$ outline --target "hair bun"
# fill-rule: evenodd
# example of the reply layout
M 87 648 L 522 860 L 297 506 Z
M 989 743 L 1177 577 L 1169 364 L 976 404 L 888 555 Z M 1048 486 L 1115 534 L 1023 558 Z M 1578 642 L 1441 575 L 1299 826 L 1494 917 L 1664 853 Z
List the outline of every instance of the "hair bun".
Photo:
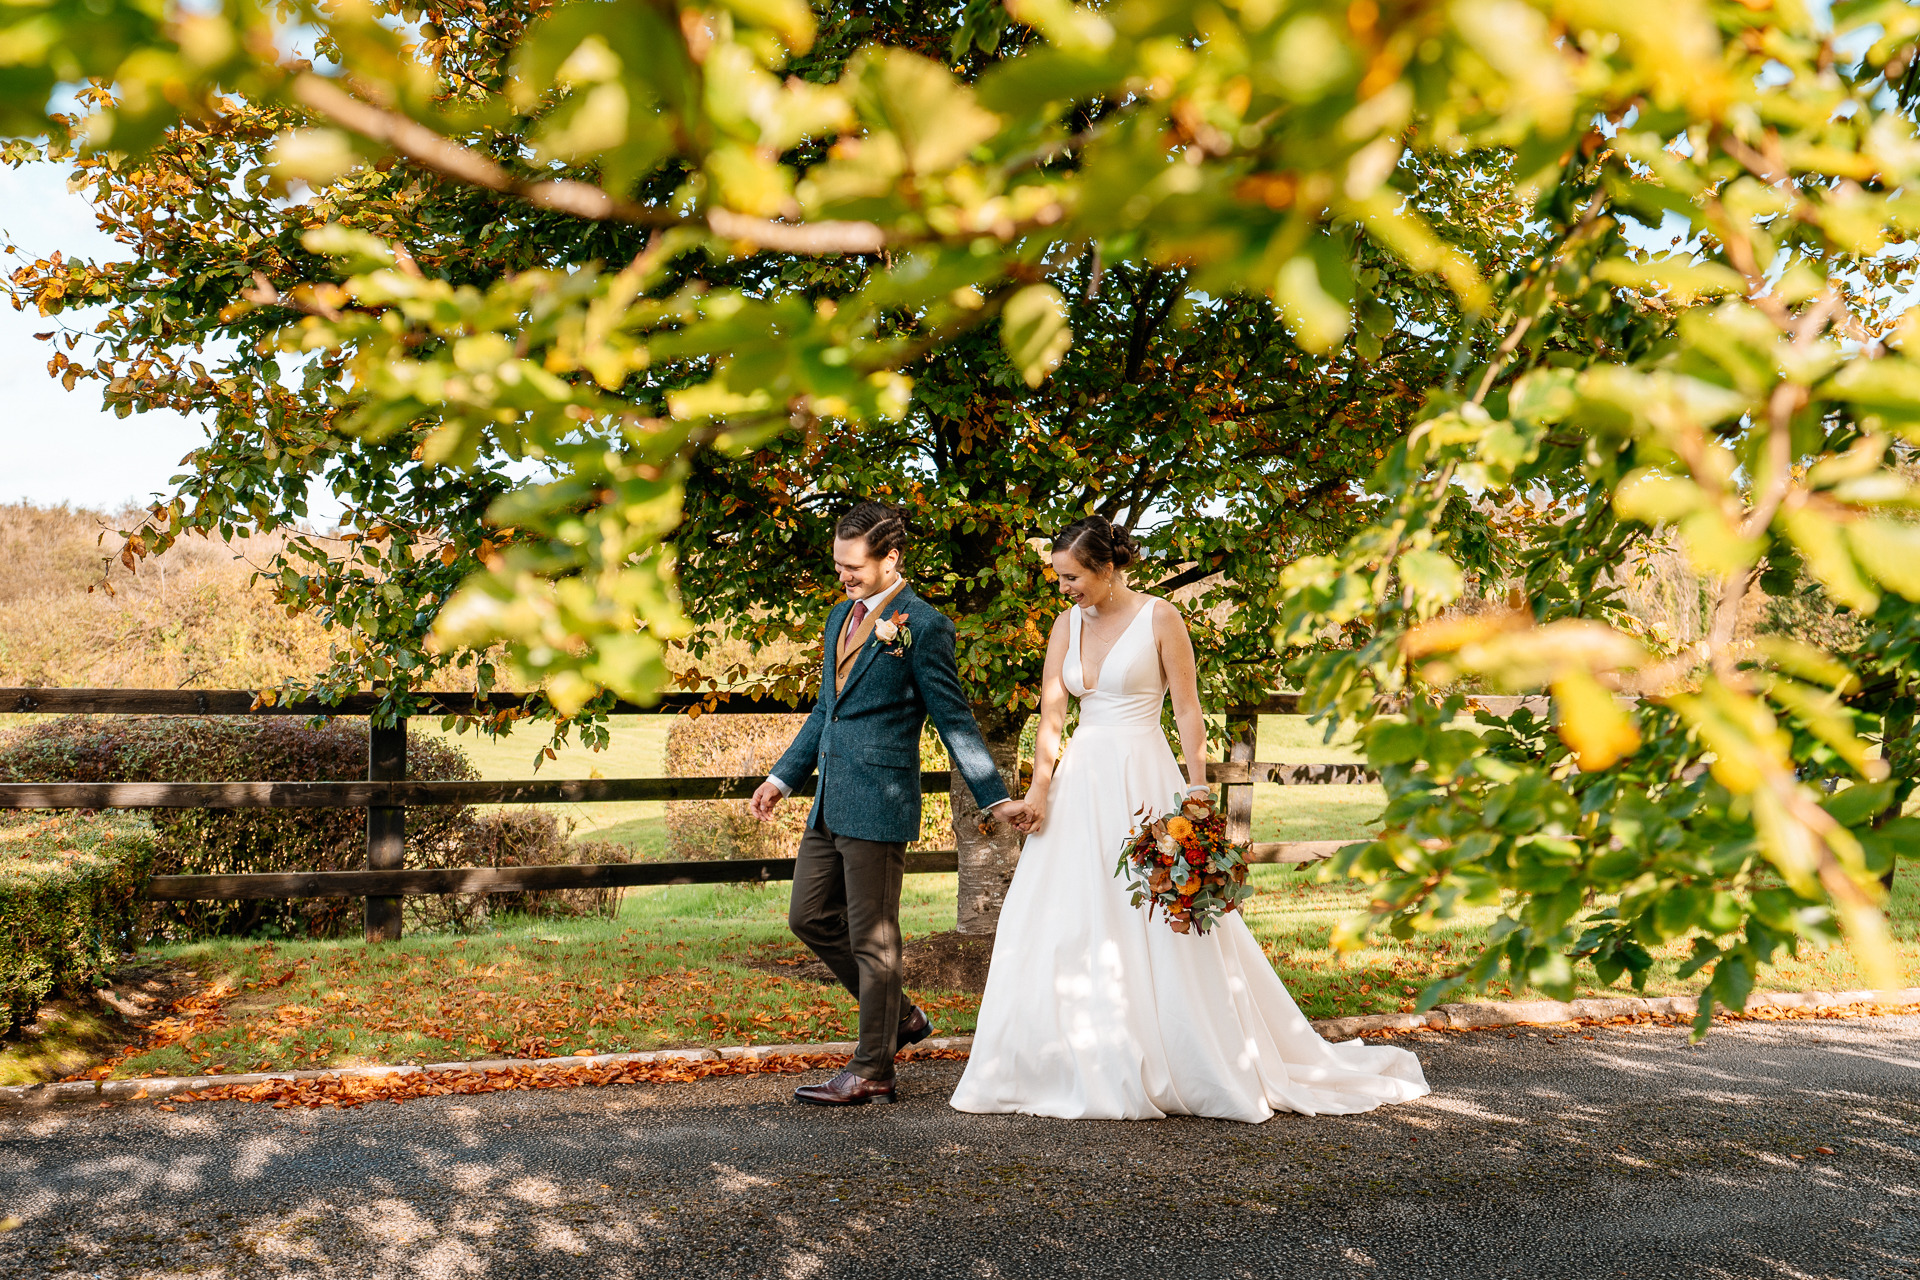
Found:
M 1126 530 L 1100 515 L 1091 515 L 1065 528 L 1056 536 L 1052 548 L 1054 552 L 1068 552 L 1090 569 L 1103 570 L 1124 568 L 1140 558 L 1139 548 Z

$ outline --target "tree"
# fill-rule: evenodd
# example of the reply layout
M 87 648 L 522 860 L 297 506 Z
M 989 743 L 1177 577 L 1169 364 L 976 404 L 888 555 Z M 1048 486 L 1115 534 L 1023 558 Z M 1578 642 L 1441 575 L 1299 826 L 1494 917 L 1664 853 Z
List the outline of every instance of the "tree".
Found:
M 1278 572 L 1293 559 L 1339 548 L 1361 520 L 1356 487 L 1447 379 L 1471 328 L 1452 294 L 1336 227 L 1328 232 L 1368 293 L 1357 338 L 1321 355 L 1300 346 L 1265 299 L 1208 296 L 1193 288 L 1191 268 L 1122 262 L 1109 268 L 1088 252 L 1047 274 L 1068 302 L 1072 344 L 1051 376 L 1029 387 L 991 324 L 944 343 L 907 367 L 916 391 L 905 417 L 890 425 L 817 422 L 769 437 L 743 458 L 708 449 L 696 458 L 684 521 L 674 537 L 689 616 L 704 627 L 689 643 L 703 659 L 726 628 L 737 627 L 753 642 L 817 639 L 818 620 L 837 590 L 828 572 L 831 521 L 852 494 L 881 495 L 907 508 L 914 531 L 909 570 L 918 591 L 957 620 L 961 669 L 987 741 L 1011 775 L 1023 726 L 1036 708 L 1048 629 L 1061 604 L 1042 545 L 1050 533 L 1093 511 L 1130 528 L 1148 553 L 1135 581 L 1162 591 L 1205 584 L 1186 610 L 1213 705 L 1259 700 L 1273 689 L 1281 655 L 1272 635 L 1283 605 Z M 1456 217 L 1450 234 L 1489 276 L 1515 268 L 1529 243 L 1504 156 L 1411 162 L 1405 181 L 1420 206 L 1441 203 Z M 1009 833 L 977 832 L 964 785 L 954 785 L 955 830 L 961 847 L 960 931 L 991 934 L 1019 846 Z M 753 691 L 791 697 L 807 693 L 817 662 L 771 671 Z M 687 688 L 740 687 L 745 670 L 697 668 L 681 677 Z M 835 304 L 865 282 L 843 268 L 830 284 Z M 893 320 L 911 338 L 917 321 L 910 314 Z
M 1266 5 L 1018 0 L 1011 25 L 971 2 L 940 63 L 900 46 L 843 51 L 905 6 L 853 8 L 820 46 L 812 13 L 791 0 L 687 8 L 624 0 L 560 6 L 469 58 L 451 6 L 414 29 L 347 6 L 315 16 L 333 73 L 249 52 L 247 13 L 201 15 L 215 26 L 160 33 L 199 131 L 222 138 L 256 112 L 304 121 L 273 144 L 279 173 L 323 184 L 313 228 L 263 227 L 260 275 L 224 320 L 261 358 L 210 474 L 267 475 L 290 395 L 312 398 L 311 421 L 435 471 L 505 454 L 539 459 L 554 475 L 495 499 L 473 549 L 484 566 L 437 608 L 433 633 L 454 648 L 499 643 L 567 716 L 658 683 L 660 647 L 683 631 L 666 555 L 693 458 L 914 419 L 910 367 L 925 380 L 920 421 L 964 440 L 1007 424 L 939 397 L 941 372 L 992 331 L 1023 385 L 1040 386 L 1073 349 L 1068 301 L 1052 279 L 1082 260 L 1139 283 L 1173 270 L 1191 298 L 1269 298 L 1301 351 L 1327 359 L 1367 315 L 1367 252 L 1445 285 L 1461 323 L 1446 338 L 1449 373 L 1362 488 L 1370 521 L 1335 551 L 1286 566 L 1283 642 L 1312 650 L 1294 668 L 1314 708 L 1361 722 L 1394 797 L 1385 833 L 1347 863 L 1381 882 L 1382 918 L 1414 930 L 1468 899 L 1503 901 L 1502 945 L 1461 979 L 1482 981 L 1502 959 L 1548 990 L 1564 990 L 1579 958 L 1613 976 L 1639 968 L 1647 938 L 1694 936 L 1716 998 L 1738 1004 L 1765 956 L 1838 920 L 1867 960 L 1887 969 L 1872 872 L 1904 831 L 1844 663 L 1803 646 L 1740 651 L 1730 628 L 1754 575 L 1802 563 L 1832 599 L 1875 620 L 1870 686 L 1903 698 L 1910 673 L 1911 487 L 1887 459 L 1913 431 L 1912 325 L 1870 305 L 1914 221 L 1920 151 L 1907 107 L 1920 12 L 1881 0 L 1837 6 L 1834 31 L 1796 8 L 1691 0 L 1649 9 L 1543 0 Z M 392 180 L 422 218 L 470 200 L 494 222 L 551 226 L 557 243 L 603 234 L 624 251 L 599 270 L 536 254 L 465 289 L 397 242 L 415 223 L 359 227 L 325 202 Z M 1655 659 L 1613 621 L 1611 574 L 1634 546 L 1669 531 L 1720 585 L 1705 654 Z M 1498 275 L 1432 228 L 1447 208 L 1406 185 L 1423 160 L 1506 153 L 1539 244 Z M 1552 692 L 1554 732 L 1516 718 L 1484 742 L 1450 726 L 1461 680 Z M 1510 547 L 1475 531 L 1474 491 L 1554 495 L 1579 516 L 1535 523 Z M 761 252 L 859 272 L 829 298 L 724 272 Z M 1531 610 L 1443 620 L 1470 575 L 1516 578 Z M 423 534 L 406 528 L 357 555 L 418 561 Z M 157 540 L 243 508 L 169 509 Z M 247 77 L 207 73 L 188 49 L 237 49 Z M 157 396 L 179 386 L 135 365 L 122 390 Z M 965 83 L 963 71 L 1003 36 L 1017 52 Z M 1575 922 L 1590 891 L 1617 891 L 1615 913 Z M 1668 218 L 1685 222 L 1672 252 L 1643 247 Z M 32 274 L 20 288 L 63 306 Z
M 1501 970 L 1564 999 L 1583 960 L 1605 981 L 1645 979 L 1652 944 L 1691 939 L 1690 972 L 1712 977 L 1695 1029 L 1703 1035 L 1716 1003 L 1739 1008 L 1775 952 L 1846 935 L 1871 976 L 1891 986 L 1897 973 L 1879 909 L 1896 857 L 1914 853 L 1920 825 L 1900 812 L 1914 788 L 1913 641 L 1920 527 L 1912 521 L 1916 313 L 1899 309 L 1911 277 L 1889 248 L 1905 241 L 1912 216 L 1889 154 L 1915 137 L 1897 86 L 1910 83 L 1912 15 L 1879 9 L 1852 15 L 1888 23 L 1863 55 L 1843 57 L 1823 32 L 1764 46 L 1787 55 L 1758 89 L 1761 38 L 1748 35 L 1721 81 L 1696 91 L 1756 98 L 1768 120 L 1847 120 L 1833 129 L 1692 124 L 1680 90 L 1641 104 L 1639 119 L 1597 134 L 1554 208 L 1553 244 L 1508 298 L 1501 358 L 1397 448 L 1369 485 L 1388 499 L 1379 521 L 1336 556 L 1293 565 L 1290 634 L 1301 638 L 1335 622 L 1364 629 L 1367 645 L 1317 655 L 1296 668 L 1318 707 L 1359 721 L 1389 790 L 1386 830 L 1329 868 L 1376 883 L 1370 924 L 1408 936 L 1475 902 L 1503 905 L 1495 946 L 1421 996 L 1428 1005 L 1464 984 L 1481 987 Z M 1621 565 L 1636 546 L 1675 541 L 1714 583 L 1709 636 L 1689 652 L 1661 654 L 1641 645 L 1615 603 Z M 1573 517 L 1518 525 L 1514 541 L 1461 549 L 1432 523 L 1462 496 L 1462 479 L 1478 490 L 1558 496 Z M 1855 616 L 1832 653 L 1803 633 L 1741 641 L 1735 623 L 1759 585 L 1776 594 L 1812 591 L 1812 613 Z M 1462 677 L 1553 694 L 1554 720 L 1480 713 L 1482 738 L 1450 725 L 1465 700 L 1438 695 Z M 1582 369 L 1541 358 L 1539 335 L 1622 318 L 1616 358 Z M 1522 608 L 1464 619 L 1438 616 L 1461 593 L 1462 572 L 1518 582 Z M 1669 251 L 1621 250 L 1601 232 L 1611 223 L 1662 218 L 1685 220 Z M 1375 719 L 1383 694 L 1407 710 L 1402 722 Z M 1844 149 L 1811 154 L 1811 135 Z
M 1031 267 L 1034 342 L 1064 344 L 1059 371 L 1030 387 L 995 319 L 948 330 L 902 293 L 880 321 L 889 342 L 922 353 L 905 368 L 917 389 L 906 417 L 892 425 L 809 415 L 736 463 L 714 447 L 700 453 L 687 522 L 672 538 L 693 621 L 711 626 L 752 617 L 756 637 L 816 638 L 818 602 L 795 583 L 825 590 L 827 510 L 853 488 L 895 494 L 915 511 L 921 589 L 961 620 L 966 673 L 986 735 L 1009 769 L 1037 689 L 1047 625 L 1059 601 L 1032 541 L 1095 508 L 1136 530 L 1163 590 L 1206 580 L 1213 589 L 1192 608 L 1215 701 L 1256 699 L 1272 687 L 1281 564 L 1337 547 L 1355 523 L 1354 487 L 1477 338 L 1452 289 L 1380 249 L 1346 221 L 1314 234 L 1362 295 L 1356 339 L 1320 353 L 1299 343 L 1267 300 L 1201 292 L 1186 261 L 1106 263 L 1092 250 Z M 18 293 L 40 305 L 105 296 L 116 308 L 97 334 L 64 336 L 106 348 L 92 365 L 55 350 L 54 369 L 68 384 L 97 379 L 122 413 L 156 404 L 210 415 L 218 433 L 151 532 L 134 534 L 133 554 L 160 550 L 184 529 L 287 525 L 304 515 L 308 482 L 317 474 L 350 504 L 346 542 L 296 532 L 276 574 L 288 607 L 313 609 L 347 636 L 315 683 L 322 695 L 370 681 L 393 688 L 396 702 L 471 663 L 483 689 L 495 673 L 476 649 L 425 644 L 439 601 L 514 538 L 486 514 L 514 494 L 515 438 L 482 435 L 458 476 L 427 457 L 432 414 L 392 436 L 338 432 L 354 367 L 343 351 L 305 362 L 296 383 L 285 352 L 261 339 L 321 294 L 283 296 L 272 280 L 322 278 L 329 269 L 303 238 L 363 230 L 404 248 L 401 269 L 457 287 L 503 287 L 536 264 L 580 270 L 646 255 L 646 231 L 601 223 L 582 237 L 571 219 L 478 190 L 404 161 L 356 169 L 305 204 L 277 205 L 269 150 L 293 120 L 283 108 L 238 106 L 204 122 L 181 124 L 138 160 L 82 159 L 103 217 L 137 252 L 128 268 L 50 259 L 15 274 Z M 1488 276 L 1514 269 L 1528 242 L 1506 155 L 1410 157 L 1395 180 L 1448 223 L 1448 237 Z M 761 252 L 717 262 L 683 254 L 649 293 L 732 286 L 758 297 L 858 308 L 883 258 Z M 497 84 L 528 14 L 428 10 L 446 85 Z M 954 795 L 963 862 L 961 928 L 990 933 L 1017 847 L 1011 832 L 980 833 L 963 786 Z M 908 47 L 941 49 L 973 37 L 943 13 L 897 6 L 859 35 Z M 618 399 L 663 418 L 699 364 L 663 359 L 623 380 Z M 686 684 L 801 697 L 815 672 L 801 663 L 748 690 L 733 673 L 696 669 Z M 1002 66 L 1030 37 L 1015 29 L 993 51 L 969 50 L 968 79 Z M 806 74 L 837 76 L 855 48 L 848 39 L 810 53 Z M 244 339 L 215 375 L 194 361 L 199 347 Z

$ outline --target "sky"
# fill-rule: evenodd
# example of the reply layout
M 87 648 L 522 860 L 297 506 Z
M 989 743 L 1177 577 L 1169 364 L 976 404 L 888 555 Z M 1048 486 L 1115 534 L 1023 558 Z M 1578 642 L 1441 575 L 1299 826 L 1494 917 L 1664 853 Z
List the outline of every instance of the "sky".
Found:
M 14 311 L 9 301 L 0 303 L 0 501 L 108 509 L 168 492 L 180 459 L 205 437 L 201 428 L 184 416 L 172 412 L 135 414 L 121 420 L 102 408 L 100 383 L 82 382 L 70 394 L 45 371 L 51 348 L 31 336 L 52 326 L 34 310 Z M 29 262 L 55 251 L 98 259 L 124 259 L 126 251 L 98 229 L 86 200 L 66 190 L 66 166 L 35 164 L 16 169 L 0 168 L 0 246 L 13 245 Z M 0 259 L 0 272 L 10 273 L 21 262 Z

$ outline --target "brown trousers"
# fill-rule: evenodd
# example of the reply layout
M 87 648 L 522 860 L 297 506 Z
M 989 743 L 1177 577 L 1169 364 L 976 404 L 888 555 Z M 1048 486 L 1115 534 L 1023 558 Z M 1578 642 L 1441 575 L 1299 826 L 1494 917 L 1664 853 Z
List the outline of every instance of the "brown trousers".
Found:
M 797 854 L 789 916 L 790 931 L 812 950 L 859 1001 L 859 1038 L 848 1070 L 868 1080 L 891 1079 L 899 1026 L 905 1009 L 902 993 L 902 959 L 899 907 L 904 869 L 905 843 L 869 841 L 834 835 L 818 819 L 803 835 Z

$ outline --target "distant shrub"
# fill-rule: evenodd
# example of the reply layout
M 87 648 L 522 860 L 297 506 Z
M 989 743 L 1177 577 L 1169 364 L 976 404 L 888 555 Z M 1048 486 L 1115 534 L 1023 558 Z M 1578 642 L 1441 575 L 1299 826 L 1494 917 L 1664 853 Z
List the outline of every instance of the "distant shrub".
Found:
M 0 813 L 0 1018 L 9 1034 L 32 1018 L 42 1002 L 57 990 L 75 994 L 102 983 L 120 952 L 130 946 L 140 907 L 139 895 L 154 855 L 153 829 L 144 819 L 122 814 L 83 815 Z
M 805 716 L 713 714 L 694 718 L 676 717 L 669 729 L 665 754 L 667 772 L 674 777 L 720 776 L 754 780 L 765 777 L 804 724 Z M 795 856 L 812 801 L 799 795 L 779 806 L 772 821 L 764 824 L 753 818 L 745 801 L 683 801 L 667 806 L 668 857 L 679 860 L 757 859 Z M 945 791 L 924 795 L 921 839 L 908 847 L 915 850 L 953 847 L 950 797 Z M 938 739 L 929 729 L 921 743 L 924 770 L 943 770 L 951 767 Z
M 549 811 L 530 808 L 477 810 L 464 814 L 446 840 L 409 858 L 409 865 L 436 867 L 507 867 L 626 863 L 633 860 L 632 850 L 613 842 L 571 841 L 572 820 L 561 820 Z M 465 895 L 415 895 L 403 900 L 409 925 L 429 929 L 471 929 L 485 923 L 490 916 L 507 914 L 548 917 L 572 917 L 615 914 L 619 899 L 618 889 L 582 889 Z
M 366 776 L 368 730 L 365 721 L 343 719 L 312 726 L 292 718 L 134 717 L 62 717 L 23 727 L 0 738 L 0 781 L 348 781 Z M 357 809 L 214 810 L 157 809 L 148 811 L 156 837 L 151 874 L 223 874 L 360 869 L 365 863 L 365 814 Z M 340 936 L 358 928 L 362 909 L 357 898 L 148 903 L 140 923 L 144 937 L 176 939 L 271 932 L 318 937 Z M 407 865 L 445 865 L 448 845 L 469 818 L 466 809 L 451 806 L 409 809 L 407 821 Z M 463 753 L 435 737 L 409 736 L 408 779 L 471 780 L 479 775 Z

